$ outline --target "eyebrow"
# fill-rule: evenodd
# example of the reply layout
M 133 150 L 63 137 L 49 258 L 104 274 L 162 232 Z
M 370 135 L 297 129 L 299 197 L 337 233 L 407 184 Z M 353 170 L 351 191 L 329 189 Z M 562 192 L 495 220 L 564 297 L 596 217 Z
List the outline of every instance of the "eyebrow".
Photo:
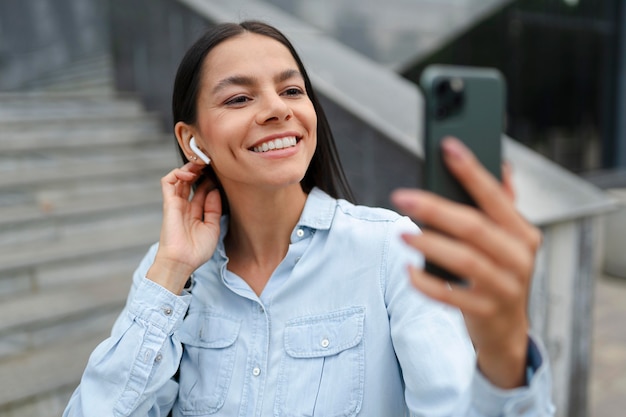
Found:
M 256 82 L 256 78 L 247 76 L 239 75 L 234 75 L 223 79 L 218 82 L 212 90 L 212 93 L 215 94 L 227 87 L 232 85 L 239 86 L 246 86 L 248 87 L 254 85 Z M 305 79 L 302 75 L 299 70 L 293 69 L 288 69 L 281 72 L 274 77 L 274 81 L 278 83 L 286 81 L 292 78 L 298 78 Z

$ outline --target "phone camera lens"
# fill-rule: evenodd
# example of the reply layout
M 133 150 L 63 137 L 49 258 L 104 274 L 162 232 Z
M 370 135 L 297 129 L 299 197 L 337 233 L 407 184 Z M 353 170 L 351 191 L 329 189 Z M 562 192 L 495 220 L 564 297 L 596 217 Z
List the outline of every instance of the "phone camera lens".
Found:
M 460 112 L 464 103 L 464 89 L 465 87 L 463 79 L 456 77 L 455 78 L 445 79 L 436 84 L 434 92 L 436 96 L 435 117 L 440 120 L 448 118 Z
M 450 89 L 455 93 L 460 93 L 463 91 L 464 87 L 464 83 L 462 79 L 460 78 L 454 78 L 449 81 Z

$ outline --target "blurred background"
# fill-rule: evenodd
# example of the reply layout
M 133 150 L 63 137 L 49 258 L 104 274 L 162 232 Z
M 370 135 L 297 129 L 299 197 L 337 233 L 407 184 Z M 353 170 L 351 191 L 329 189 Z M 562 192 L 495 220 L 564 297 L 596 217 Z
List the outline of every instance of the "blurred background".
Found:
M 170 96 L 175 70 L 186 48 L 210 26 L 223 21 L 262 19 L 284 31 L 301 54 L 331 122 L 346 171 L 361 203 L 388 206 L 388 193 L 396 187 L 421 185 L 423 98 L 416 84 L 423 68 L 431 63 L 497 67 L 506 77 L 508 89 L 505 157 L 513 163 L 521 213 L 543 230 L 545 239 L 537 263 L 530 309 L 533 330 L 544 339 L 553 367 L 555 401 L 559 416 L 621 416 L 626 408 L 626 259 L 626 116 L 626 2 L 617 0 L 1 0 L 0 11 L 0 318 L 0 417 L 59 416 L 78 381 L 90 352 L 108 333 L 125 300 L 133 270 L 151 243 L 158 240 L 161 211 L 159 178 L 179 163 L 171 127 Z

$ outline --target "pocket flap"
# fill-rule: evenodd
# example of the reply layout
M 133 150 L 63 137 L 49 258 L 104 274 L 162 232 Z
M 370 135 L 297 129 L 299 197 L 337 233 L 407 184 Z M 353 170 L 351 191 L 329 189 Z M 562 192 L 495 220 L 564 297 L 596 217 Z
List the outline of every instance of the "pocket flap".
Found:
M 232 345 L 238 337 L 240 326 L 239 320 L 212 312 L 202 311 L 190 313 L 185 319 L 177 333 L 181 343 L 192 346 L 206 348 L 225 348 Z
M 348 309 L 340 310 L 322 315 L 302 317 L 287 322 L 284 339 L 285 349 L 288 355 L 295 358 L 311 358 L 328 356 L 337 354 L 342 351 L 358 345 L 362 341 L 365 307 L 353 307 Z

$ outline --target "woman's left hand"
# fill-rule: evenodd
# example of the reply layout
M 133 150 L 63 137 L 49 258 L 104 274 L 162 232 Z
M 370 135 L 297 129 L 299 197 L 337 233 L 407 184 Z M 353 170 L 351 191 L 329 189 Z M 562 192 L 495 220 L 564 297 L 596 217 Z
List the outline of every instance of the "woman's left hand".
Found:
M 417 190 L 396 190 L 391 199 L 400 210 L 427 227 L 421 234 L 403 236 L 406 242 L 424 254 L 426 259 L 466 279 L 468 286 L 450 284 L 415 267 L 409 267 L 412 283 L 419 290 L 432 298 L 459 308 L 462 312 L 471 338 L 477 351 L 479 370 L 495 385 L 505 389 L 524 385 L 529 326 L 527 315 L 527 306 L 536 253 L 541 243 L 541 232 L 525 220 L 515 208 L 513 187 L 509 169 L 503 169 L 503 179 L 501 184 L 483 167 L 469 150 L 457 139 L 447 138 L 442 145 L 445 162 L 450 170 L 474 199 L 479 209 L 453 202 L 428 192 Z

